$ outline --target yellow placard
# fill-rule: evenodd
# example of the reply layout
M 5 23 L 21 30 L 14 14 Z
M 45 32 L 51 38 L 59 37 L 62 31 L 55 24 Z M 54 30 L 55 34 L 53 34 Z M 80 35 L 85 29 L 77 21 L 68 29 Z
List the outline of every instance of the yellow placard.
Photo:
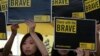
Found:
M 76 33 L 77 31 L 77 21 L 73 20 L 67 20 L 57 19 L 56 22 L 56 32 L 69 33 Z
M 3 12 L 7 11 L 8 10 L 8 6 L 6 5 L 8 5 L 8 1 L 6 0 L 1 0 L 0 5 L 0 11 Z
M 52 6 L 60 6 L 65 5 L 69 5 L 69 0 L 52 0 Z
M 73 12 L 72 15 L 73 18 L 85 19 L 85 13 L 83 12 Z
M 0 33 L 0 40 L 5 39 L 6 39 L 5 33 Z
M 51 18 L 50 20 L 50 15 L 34 15 L 34 21 L 37 22 L 50 22 Z
M 31 7 L 31 0 L 9 0 L 9 7 Z
M 1 4 L 1 11 L 4 12 L 8 10 L 7 7 L 7 3 L 5 4 Z
M 95 44 L 93 43 L 80 43 L 80 48 L 90 50 L 94 50 L 95 48 Z
M 100 8 L 100 1 L 98 0 L 88 0 L 84 1 L 85 6 L 84 4 L 85 8 L 85 12 L 87 13 L 95 10 Z

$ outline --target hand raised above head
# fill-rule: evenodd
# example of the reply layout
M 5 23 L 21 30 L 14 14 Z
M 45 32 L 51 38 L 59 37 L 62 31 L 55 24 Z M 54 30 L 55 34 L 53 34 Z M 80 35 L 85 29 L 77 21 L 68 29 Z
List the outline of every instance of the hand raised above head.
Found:
M 84 51 L 80 48 L 78 48 L 74 51 L 77 53 L 77 56 L 83 56 L 84 55 Z
M 11 27 L 12 34 L 16 34 L 15 35 L 17 34 L 17 29 L 18 31 L 19 25 L 17 24 L 12 24 Z
M 29 27 L 29 31 L 31 32 L 35 32 L 35 28 L 36 26 L 35 22 L 31 20 L 29 20 L 25 22 L 28 27 Z

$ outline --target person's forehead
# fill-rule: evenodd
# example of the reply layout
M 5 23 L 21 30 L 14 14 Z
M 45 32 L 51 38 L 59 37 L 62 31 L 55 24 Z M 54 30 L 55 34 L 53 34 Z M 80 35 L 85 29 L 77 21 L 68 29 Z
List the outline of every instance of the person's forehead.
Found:
M 32 37 L 28 37 L 25 41 L 25 42 L 29 41 L 33 41 L 33 38 Z

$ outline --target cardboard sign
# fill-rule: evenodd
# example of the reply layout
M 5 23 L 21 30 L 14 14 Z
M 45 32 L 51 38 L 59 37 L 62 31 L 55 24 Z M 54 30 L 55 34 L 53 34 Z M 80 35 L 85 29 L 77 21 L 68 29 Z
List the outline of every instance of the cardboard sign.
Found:
M 70 0 L 68 1 L 69 5 L 54 5 L 56 6 L 52 5 L 52 16 L 55 17 L 72 17 L 72 13 L 75 12 L 84 12 L 83 3 L 83 1 L 81 0 Z M 60 1 L 58 0 L 52 0 L 54 1 Z M 63 1 L 65 0 L 61 0 Z M 55 2 L 55 3 L 56 3 L 57 2 Z M 79 15 L 79 17 L 80 17 L 80 16 Z
M 94 19 L 98 21 L 99 24 L 100 22 L 100 0 L 83 0 L 84 3 L 83 3 L 85 11 L 84 9 L 85 13 L 86 20 L 87 19 Z
M 45 0 L 9 0 L 9 5 L 8 6 L 10 7 L 8 8 L 9 10 L 8 10 L 8 24 L 10 24 L 10 23 L 21 23 L 24 22 L 25 20 L 34 20 L 34 17 L 35 15 L 49 15 L 50 16 L 51 15 L 51 8 L 50 8 L 51 7 L 51 0 L 47 0 L 46 2 Z M 39 20 L 39 18 L 37 18 L 37 20 L 35 20 L 35 22 L 38 22 L 37 20 L 39 20 L 39 22 L 50 22 L 50 20 L 49 21 L 43 21 L 41 19 Z M 50 19 L 49 17 L 48 19 Z M 40 21 L 41 20 L 41 21 Z
M 5 18 L 5 14 L 1 12 L 0 13 L 0 40 L 6 40 L 7 39 L 6 30 L 6 25 Z
M 96 49 L 95 35 L 95 31 L 96 27 L 95 29 L 96 23 L 96 21 L 94 20 L 79 20 L 73 19 L 63 18 L 55 17 L 55 41 L 54 39 L 55 43 L 55 48 L 58 49 L 67 49 L 71 50 L 75 49 L 79 47 L 83 49 L 87 49 L 93 51 L 97 50 Z
M 100 8 L 100 0 L 84 0 L 84 5 L 86 14 L 87 13 L 93 11 Z
M 85 14 L 86 19 L 94 19 L 98 21 L 97 23 L 100 23 L 100 9 L 99 9 L 86 13 Z
M 8 11 L 8 0 L 1 0 L 0 3 L 0 12 L 3 12 Z

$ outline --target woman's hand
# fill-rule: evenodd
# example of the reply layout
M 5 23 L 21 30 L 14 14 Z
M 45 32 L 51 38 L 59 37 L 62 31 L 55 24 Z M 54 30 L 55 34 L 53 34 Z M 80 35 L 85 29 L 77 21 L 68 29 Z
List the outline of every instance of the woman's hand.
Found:
M 100 30 L 100 24 L 98 24 L 97 23 L 96 28 L 97 34 Z
M 97 36 L 96 41 L 97 39 L 97 47 L 96 56 L 100 56 L 100 37 L 99 39 L 100 35 L 99 36 L 100 28 L 100 24 L 97 24 L 96 28 L 97 32 L 96 31 Z
M 84 50 L 84 56 L 90 56 L 90 51 L 88 50 Z
M 75 50 L 77 54 L 77 56 L 89 56 L 90 55 L 90 51 L 88 50 L 83 50 L 79 48 L 78 48 Z
M 77 56 L 83 56 L 84 55 L 84 51 L 82 49 L 78 48 L 75 50 L 77 54 Z
M 15 35 L 17 34 L 17 29 L 18 31 L 19 25 L 17 24 L 12 24 L 11 27 L 12 34 Z
M 12 23 L 11 28 L 12 33 L 9 39 L 5 45 L 4 48 L 3 52 L 3 56 L 8 56 L 9 55 L 9 51 L 10 51 L 15 37 L 17 33 L 18 28 L 19 28 L 18 24 L 13 24 Z
M 29 31 L 31 32 L 35 32 L 35 29 L 36 25 L 34 21 L 30 20 L 28 21 L 26 21 L 27 26 L 29 27 Z

